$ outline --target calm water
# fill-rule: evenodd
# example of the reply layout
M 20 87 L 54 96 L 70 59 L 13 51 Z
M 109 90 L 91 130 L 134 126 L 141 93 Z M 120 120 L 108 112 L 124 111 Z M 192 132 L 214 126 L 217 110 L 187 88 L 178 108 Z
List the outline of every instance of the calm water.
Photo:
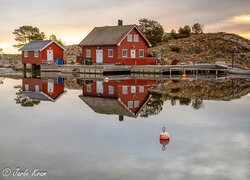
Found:
M 167 96 L 148 92 L 149 86 L 173 85 L 172 81 L 163 82 L 147 79 L 136 79 L 124 78 L 116 80 L 108 79 L 85 79 L 43 78 L 25 78 L 19 79 L 1 78 L 0 91 L 0 166 L 1 174 L 0 179 L 34 179 L 73 180 L 84 179 L 88 180 L 105 179 L 110 180 L 117 179 L 124 180 L 133 179 L 137 180 L 188 179 L 211 179 L 216 180 L 227 179 L 250 180 L 250 101 L 249 80 L 223 81 L 210 80 L 207 88 L 213 84 L 217 87 L 222 83 L 221 90 L 199 94 L 200 89 L 186 89 L 183 93 L 180 87 L 184 86 L 181 81 L 174 82 L 179 86 L 173 88 Z M 17 168 L 23 171 L 27 169 L 30 173 L 36 168 L 47 173 L 46 177 L 34 177 L 30 175 L 18 177 L 13 177 L 13 171 Z M 163 146 L 159 141 L 159 135 L 164 125 L 171 136 L 171 140 L 165 147 L 165 151 L 161 150 Z M 11 174 L 7 177 L 3 177 L 2 172 L 7 167 L 12 170 Z M 196 91 L 198 96 L 187 98 L 185 94 Z M 193 82 L 186 79 L 183 83 L 189 84 Z M 186 98 L 180 98 L 181 94 Z

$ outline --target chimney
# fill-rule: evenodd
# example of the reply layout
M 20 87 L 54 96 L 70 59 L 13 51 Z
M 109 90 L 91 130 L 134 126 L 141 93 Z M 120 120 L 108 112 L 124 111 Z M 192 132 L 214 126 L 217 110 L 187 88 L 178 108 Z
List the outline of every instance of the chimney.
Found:
M 124 119 L 125 118 L 121 115 L 119 115 L 119 121 L 123 121 Z
M 118 26 L 122 26 L 123 24 L 123 20 L 118 20 Z

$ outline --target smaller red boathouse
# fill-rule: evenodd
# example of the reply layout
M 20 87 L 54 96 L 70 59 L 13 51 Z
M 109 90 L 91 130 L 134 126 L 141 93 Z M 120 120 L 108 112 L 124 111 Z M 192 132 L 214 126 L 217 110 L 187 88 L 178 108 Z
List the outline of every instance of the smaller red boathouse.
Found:
M 52 40 L 40 40 L 38 41 L 32 41 L 22 47 L 19 51 L 22 51 L 22 62 L 24 65 L 27 64 L 37 65 L 46 64 L 52 64 L 56 63 L 59 64 L 63 64 L 63 53 L 65 49 L 61 45 L 56 42 Z

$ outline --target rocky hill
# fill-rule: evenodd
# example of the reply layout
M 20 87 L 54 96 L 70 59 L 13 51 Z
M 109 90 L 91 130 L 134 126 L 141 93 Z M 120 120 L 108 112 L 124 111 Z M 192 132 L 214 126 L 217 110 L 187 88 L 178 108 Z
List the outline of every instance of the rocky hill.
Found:
M 64 53 L 64 58 L 67 62 L 69 64 L 75 64 L 77 59 L 77 57 L 81 55 L 81 48 L 77 45 L 68 45 L 70 46 L 66 46 L 66 51 Z
M 22 70 L 22 68 L 21 55 L 19 54 L 1 54 L 0 57 L 0 67 L 4 67 L 13 68 L 15 70 Z
M 193 34 L 188 38 L 172 39 L 165 43 L 163 43 L 155 47 L 150 49 L 151 54 L 161 58 L 163 64 L 170 64 L 174 61 L 185 62 L 192 61 L 195 63 L 214 63 L 217 61 L 225 61 L 231 63 L 233 56 L 234 58 L 234 62 L 240 65 L 250 67 L 250 41 L 235 34 L 221 33 L 209 33 L 205 34 Z

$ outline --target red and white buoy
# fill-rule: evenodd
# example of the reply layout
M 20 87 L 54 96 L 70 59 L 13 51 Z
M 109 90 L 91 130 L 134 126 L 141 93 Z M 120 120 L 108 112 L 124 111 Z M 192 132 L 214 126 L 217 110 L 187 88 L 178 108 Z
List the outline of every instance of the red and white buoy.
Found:
M 170 137 L 169 132 L 168 134 L 165 130 L 167 129 L 164 127 L 163 126 L 162 131 L 164 132 L 160 133 L 160 135 L 159 139 L 161 144 L 163 145 L 162 150 L 164 151 L 165 150 L 165 146 L 169 143 L 170 139 Z

